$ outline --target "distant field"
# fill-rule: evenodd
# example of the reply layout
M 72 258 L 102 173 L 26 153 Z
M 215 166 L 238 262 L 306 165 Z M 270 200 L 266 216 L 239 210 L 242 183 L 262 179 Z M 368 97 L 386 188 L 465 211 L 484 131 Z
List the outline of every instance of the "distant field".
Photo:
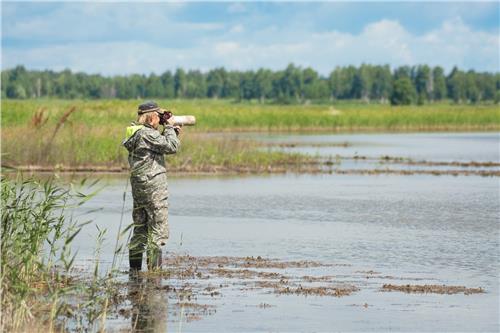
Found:
M 399 130 L 439 130 L 496 129 L 500 128 L 500 111 L 498 105 L 469 105 L 437 104 L 418 106 L 402 106 L 394 107 L 382 104 L 341 103 L 337 105 L 275 105 L 251 103 L 237 103 L 225 100 L 157 100 L 161 106 L 173 109 L 176 114 L 191 114 L 198 117 L 197 131 L 242 130 L 280 131 L 313 130 L 321 129 L 326 131 L 341 130 L 378 130 L 382 131 Z M 25 101 L 2 100 L 2 128 L 28 124 L 37 110 L 45 108 L 50 122 L 56 123 L 65 111 L 74 105 L 77 111 L 71 117 L 71 122 L 91 126 L 124 126 L 136 117 L 135 111 L 140 100 L 100 100 L 96 101 L 54 100 L 29 100 Z
M 221 131 L 320 131 L 325 132 L 348 131 L 435 131 L 500 130 L 500 111 L 497 105 L 461 105 L 441 104 L 418 106 L 392 107 L 388 105 L 376 104 L 343 103 L 336 105 L 264 105 L 248 103 L 235 103 L 225 100 L 158 100 L 159 105 L 172 109 L 175 114 L 191 114 L 197 116 L 197 126 L 186 130 L 182 152 L 171 163 L 174 168 L 196 170 L 215 168 L 236 170 L 247 168 L 258 170 L 282 165 L 302 165 L 306 162 L 311 162 L 309 157 L 260 150 L 255 142 L 231 142 L 203 135 L 204 132 Z M 126 151 L 120 144 L 126 126 L 135 119 L 138 100 L 110 100 L 88 101 L 62 100 L 3 100 L 1 104 L 2 110 L 2 163 L 12 165 L 49 165 L 77 166 L 88 165 L 110 167 L 126 167 Z M 64 114 L 74 106 L 74 111 L 65 118 Z

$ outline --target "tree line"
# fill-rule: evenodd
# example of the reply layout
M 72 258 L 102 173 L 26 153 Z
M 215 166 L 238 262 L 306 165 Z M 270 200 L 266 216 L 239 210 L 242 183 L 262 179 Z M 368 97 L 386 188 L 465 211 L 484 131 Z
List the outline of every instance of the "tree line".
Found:
M 198 70 L 186 70 L 179 68 L 173 72 L 167 71 L 160 75 L 152 73 L 148 75 L 137 74 L 108 77 L 97 74 L 75 73 L 68 69 L 58 72 L 50 70 L 28 70 L 23 66 L 18 66 L 12 69 L 3 70 L 1 74 L 1 98 L 27 99 L 48 97 L 67 99 L 92 99 L 115 98 L 123 99 L 168 98 L 227 98 L 241 100 L 273 101 L 279 103 L 304 103 L 310 101 L 326 101 L 350 99 L 396 104 L 422 104 L 445 99 L 450 99 L 457 103 L 475 103 L 487 101 L 498 103 L 500 99 L 500 73 L 476 72 L 472 70 L 464 71 L 455 67 L 447 75 L 442 67 L 431 67 L 427 65 L 409 66 L 402 66 L 392 70 L 389 65 L 369 65 L 336 67 L 326 78 L 310 67 L 304 68 L 290 64 L 283 70 L 274 71 L 266 69 L 239 71 L 216 68 L 205 73 Z

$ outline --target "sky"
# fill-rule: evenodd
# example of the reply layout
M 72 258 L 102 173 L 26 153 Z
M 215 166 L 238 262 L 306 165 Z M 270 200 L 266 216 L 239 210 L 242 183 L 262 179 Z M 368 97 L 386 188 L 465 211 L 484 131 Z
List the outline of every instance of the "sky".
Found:
M 1 69 L 22 65 L 29 69 L 71 70 L 108 75 L 124 75 L 134 73 L 160 73 L 177 68 L 207 70 L 218 67 L 239 70 L 254 70 L 260 68 L 283 69 L 290 63 L 303 67 L 311 67 L 326 76 L 337 66 L 368 64 L 397 66 L 424 64 L 444 67 L 447 72 L 454 66 L 467 70 L 499 72 L 499 20 L 500 2 L 153 2 L 1 2 L 2 27 Z

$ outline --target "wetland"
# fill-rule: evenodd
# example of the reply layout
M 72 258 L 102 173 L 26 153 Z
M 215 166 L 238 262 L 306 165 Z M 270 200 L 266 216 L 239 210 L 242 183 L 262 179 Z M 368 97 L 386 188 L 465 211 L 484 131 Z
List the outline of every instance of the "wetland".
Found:
M 343 330 L 380 331 L 385 330 L 406 331 L 418 328 L 427 331 L 498 331 L 498 306 L 499 194 L 498 175 L 451 174 L 459 170 L 498 172 L 498 133 L 427 133 L 315 135 L 235 133 L 226 135 L 253 136 L 252 140 L 277 143 L 302 142 L 286 149 L 305 149 L 300 153 L 328 160 L 332 155 L 351 156 L 334 165 L 338 170 L 439 170 L 447 172 L 439 176 L 425 173 L 297 173 L 291 170 L 278 174 L 189 174 L 172 172 L 169 176 L 171 238 L 165 250 L 164 270 L 156 273 L 142 273 L 137 280 L 129 280 L 126 254 L 114 258 L 116 239 L 120 226 L 130 225 L 132 204 L 126 173 L 99 174 L 103 188 L 91 199 L 73 210 L 74 216 L 91 220 L 73 240 L 76 252 L 75 267 L 82 272 L 91 270 L 95 262 L 95 240 L 101 230 L 106 230 L 99 255 L 100 269 L 104 275 L 115 262 L 117 288 L 104 325 L 110 331 L 125 331 L 142 327 L 163 331 L 310 331 Z M 77 181 L 84 175 L 60 173 L 62 182 Z M 329 142 L 333 145 L 314 145 L 315 141 Z M 434 163 L 409 164 L 408 160 Z M 383 156 L 399 156 L 393 162 Z M 265 146 L 260 149 L 284 149 Z
M 350 115 L 348 110 L 340 110 L 347 117 L 335 121 L 336 129 L 329 128 L 332 113 L 320 106 L 311 106 L 308 124 L 279 120 L 293 111 L 269 105 L 263 119 L 238 118 L 240 106 L 230 106 L 217 117 L 193 102 L 178 105 L 209 119 L 198 129 L 185 129 L 182 153 L 169 159 L 169 211 L 170 239 L 164 251 L 163 270 L 129 277 L 125 246 L 129 236 L 132 202 L 119 125 L 102 114 L 106 108 L 118 106 L 117 119 L 126 124 L 128 102 L 93 102 L 88 110 L 74 111 L 61 121 L 72 102 L 58 102 L 55 113 L 33 109 L 33 105 L 12 101 L 2 106 L 19 111 L 20 117 L 5 116 L 2 131 L 4 179 L 14 179 L 18 173 L 34 176 L 41 184 L 49 177 L 65 188 L 79 188 L 77 192 L 94 194 L 65 212 L 73 220 L 84 221 L 78 233 L 69 228 L 62 244 L 71 244 L 73 258 L 69 253 L 22 291 L 49 300 L 33 312 L 37 331 L 57 328 L 73 331 L 88 329 L 122 332 L 134 330 L 203 332 L 264 331 L 410 331 L 499 331 L 499 291 L 498 285 L 500 140 L 497 109 L 477 107 L 477 119 L 458 110 L 451 111 L 420 109 L 405 126 L 404 120 L 412 110 L 403 108 L 385 112 L 375 119 L 367 109 Z M 365 126 L 373 130 L 353 133 L 342 131 Z M 21 133 L 32 130 L 34 140 L 26 142 Z M 249 104 L 244 112 L 262 112 Z M 448 132 L 424 132 L 444 126 Z M 63 270 L 56 280 L 50 280 L 51 273 Z M 445 126 L 451 113 L 457 123 Z M 410 127 L 420 132 L 399 132 Z M 481 132 L 462 132 L 473 128 Z M 68 292 L 53 293 L 59 288 Z

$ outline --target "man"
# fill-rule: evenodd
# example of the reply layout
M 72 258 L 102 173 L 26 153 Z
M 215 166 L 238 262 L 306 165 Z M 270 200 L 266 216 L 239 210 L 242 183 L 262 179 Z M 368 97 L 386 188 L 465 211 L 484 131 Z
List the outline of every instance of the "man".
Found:
M 134 225 L 133 234 L 129 247 L 129 257 L 130 271 L 133 273 L 141 270 L 143 253 L 146 249 L 148 269 L 160 269 L 162 260 L 161 247 L 165 245 L 169 236 L 168 219 L 168 198 L 166 169 L 164 155 L 176 153 L 180 146 L 179 136 L 181 127 L 173 126 L 173 117 L 167 118 L 164 110 L 159 107 L 157 103 L 149 101 L 139 105 L 137 122 L 128 127 L 126 131 L 126 138 L 123 144 L 129 153 L 128 159 L 130 167 L 130 178 L 133 200 L 133 219 Z M 164 127 L 162 132 L 158 131 L 160 123 Z

